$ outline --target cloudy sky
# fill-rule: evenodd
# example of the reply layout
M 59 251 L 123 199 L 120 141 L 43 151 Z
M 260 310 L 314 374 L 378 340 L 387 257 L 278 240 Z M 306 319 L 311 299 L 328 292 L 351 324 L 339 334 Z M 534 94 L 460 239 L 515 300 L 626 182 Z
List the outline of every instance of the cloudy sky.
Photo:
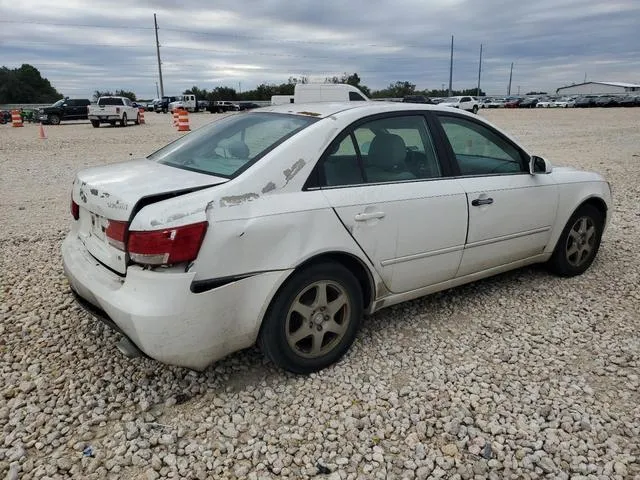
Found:
M 308 75 L 313 81 L 344 72 L 358 72 L 367 86 L 380 89 L 397 80 L 410 81 L 420 89 L 448 86 L 450 41 L 455 35 L 453 89 L 474 87 L 477 83 L 479 48 L 483 44 L 482 88 L 490 94 L 506 94 L 510 64 L 514 62 L 512 91 L 546 90 L 587 80 L 640 82 L 640 0 L 299 0 L 218 0 L 211 2 L 188 0 L 0 0 L 0 64 L 13 68 L 25 62 L 34 65 L 66 96 L 87 97 L 95 90 L 126 88 L 145 98 L 155 97 L 158 75 L 152 14 L 157 13 L 165 94 L 177 94 L 194 85 L 204 88 L 227 85 L 245 90 L 264 82 L 279 83 L 292 76 Z

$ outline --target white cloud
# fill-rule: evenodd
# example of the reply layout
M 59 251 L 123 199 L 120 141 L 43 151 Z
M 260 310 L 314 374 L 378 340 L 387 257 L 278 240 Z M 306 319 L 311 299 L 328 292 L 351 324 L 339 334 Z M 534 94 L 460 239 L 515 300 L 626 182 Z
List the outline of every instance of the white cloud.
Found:
M 274 0 L 217 0 L 211 9 L 193 0 L 163 0 L 128 2 L 121 0 L 66 0 L 62 2 L 27 0 L 9 5 L 8 0 L 0 0 L 0 43 L 3 47 L 2 64 L 13 67 L 30 62 L 63 93 L 86 96 L 96 89 L 130 88 L 143 97 L 154 97 L 157 77 L 153 13 L 158 14 L 165 92 L 175 94 L 195 84 L 206 89 L 225 84 L 247 90 L 262 82 L 281 82 L 293 75 L 307 75 L 317 78 L 348 72 L 358 72 L 366 85 L 379 89 L 396 80 L 408 80 L 423 88 L 439 88 L 448 81 L 450 35 L 455 34 L 454 89 L 476 86 L 479 44 L 484 43 L 483 89 L 491 93 L 505 93 L 511 61 L 515 63 L 513 84 L 524 90 L 549 90 L 587 78 L 623 81 L 640 81 L 639 44 L 640 4 L 634 0 L 541 0 L 534 2 L 491 0 L 407 0 L 402 3 L 386 0 L 351 1 L 325 0 L 299 0 L 294 3 Z

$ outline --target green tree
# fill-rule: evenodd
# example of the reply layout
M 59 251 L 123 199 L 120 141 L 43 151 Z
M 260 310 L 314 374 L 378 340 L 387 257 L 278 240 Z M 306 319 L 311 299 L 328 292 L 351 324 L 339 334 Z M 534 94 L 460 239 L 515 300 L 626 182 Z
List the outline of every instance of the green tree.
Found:
M 0 68 L 0 103 L 52 103 L 63 97 L 51 84 L 48 79 L 42 77 L 39 71 L 34 67 L 28 64 L 23 64 L 20 68 L 12 69 L 5 67 Z
M 329 83 L 333 83 L 337 84 L 339 83 L 348 84 L 353 86 L 361 90 L 367 97 L 371 97 L 372 93 L 370 89 L 366 86 L 362 84 L 360 76 L 356 73 L 350 74 L 344 73 L 341 77 L 335 76 L 331 77 L 327 77 L 325 80 Z

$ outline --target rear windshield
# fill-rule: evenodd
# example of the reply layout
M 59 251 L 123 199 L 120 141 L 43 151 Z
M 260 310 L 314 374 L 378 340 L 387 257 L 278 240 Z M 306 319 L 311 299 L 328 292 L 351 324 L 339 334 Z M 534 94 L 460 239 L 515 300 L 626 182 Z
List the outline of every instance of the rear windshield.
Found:
M 318 119 L 293 115 L 261 112 L 263 113 L 247 113 L 229 116 L 205 126 L 185 136 L 155 152 L 146 158 L 168 165 L 207 174 L 229 178 L 237 175 L 269 151 L 285 140 L 316 121 Z
M 123 100 L 120 98 L 100 98 L 98 102 L 99 107 L 100 106 L 111 105 L 123 105 Z

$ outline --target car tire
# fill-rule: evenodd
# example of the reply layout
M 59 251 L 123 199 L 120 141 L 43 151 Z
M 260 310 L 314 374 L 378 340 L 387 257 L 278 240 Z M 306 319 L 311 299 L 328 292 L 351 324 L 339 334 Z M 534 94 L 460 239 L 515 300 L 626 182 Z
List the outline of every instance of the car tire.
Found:
M 127 127 L 127 122 L 128 122 L 126 113 L 123 113 L 123 116 L 121 120 L 120 121 L 120 126 L 123 127 Z
M 474 105 L 472 109 L 472 112 L 475 114 L 477 114 L 478 110 L 478 106 L 476 105 Z
M 559 276 L 570 277 L 582 274 L 590 267 L 598 252 L 604 227 L 604 217 L 601 211 L 592 205 L 586 204 L 578 208 L 570 218 L 560 236 L 548 265 L 551 271 Z
M 99 128 L 100 126 L 100 122 L 96 120 L 91 120 L 91 123 L 94 128 Z
M 294 273 L 276 295 L 265 316 L 259 336 L 259 344 L 266 357 L 279 367 L 294 373 L 307 374 L 321 370 L 338 361 L 348 350 L 354 341 L 363 313 L 363 297 L 360 285 L 354 275 L 345 267 L 336 263 L 319 263 Z
M 140 123 L 140 113 L 138 113 L 136 119 L 134 123 L 136 124 L 134 125 L 139 125 Z
M 49 115 L 48 122 L 52 125 L 59 125 L 61 120 L 59 115 L 55 114 Z

